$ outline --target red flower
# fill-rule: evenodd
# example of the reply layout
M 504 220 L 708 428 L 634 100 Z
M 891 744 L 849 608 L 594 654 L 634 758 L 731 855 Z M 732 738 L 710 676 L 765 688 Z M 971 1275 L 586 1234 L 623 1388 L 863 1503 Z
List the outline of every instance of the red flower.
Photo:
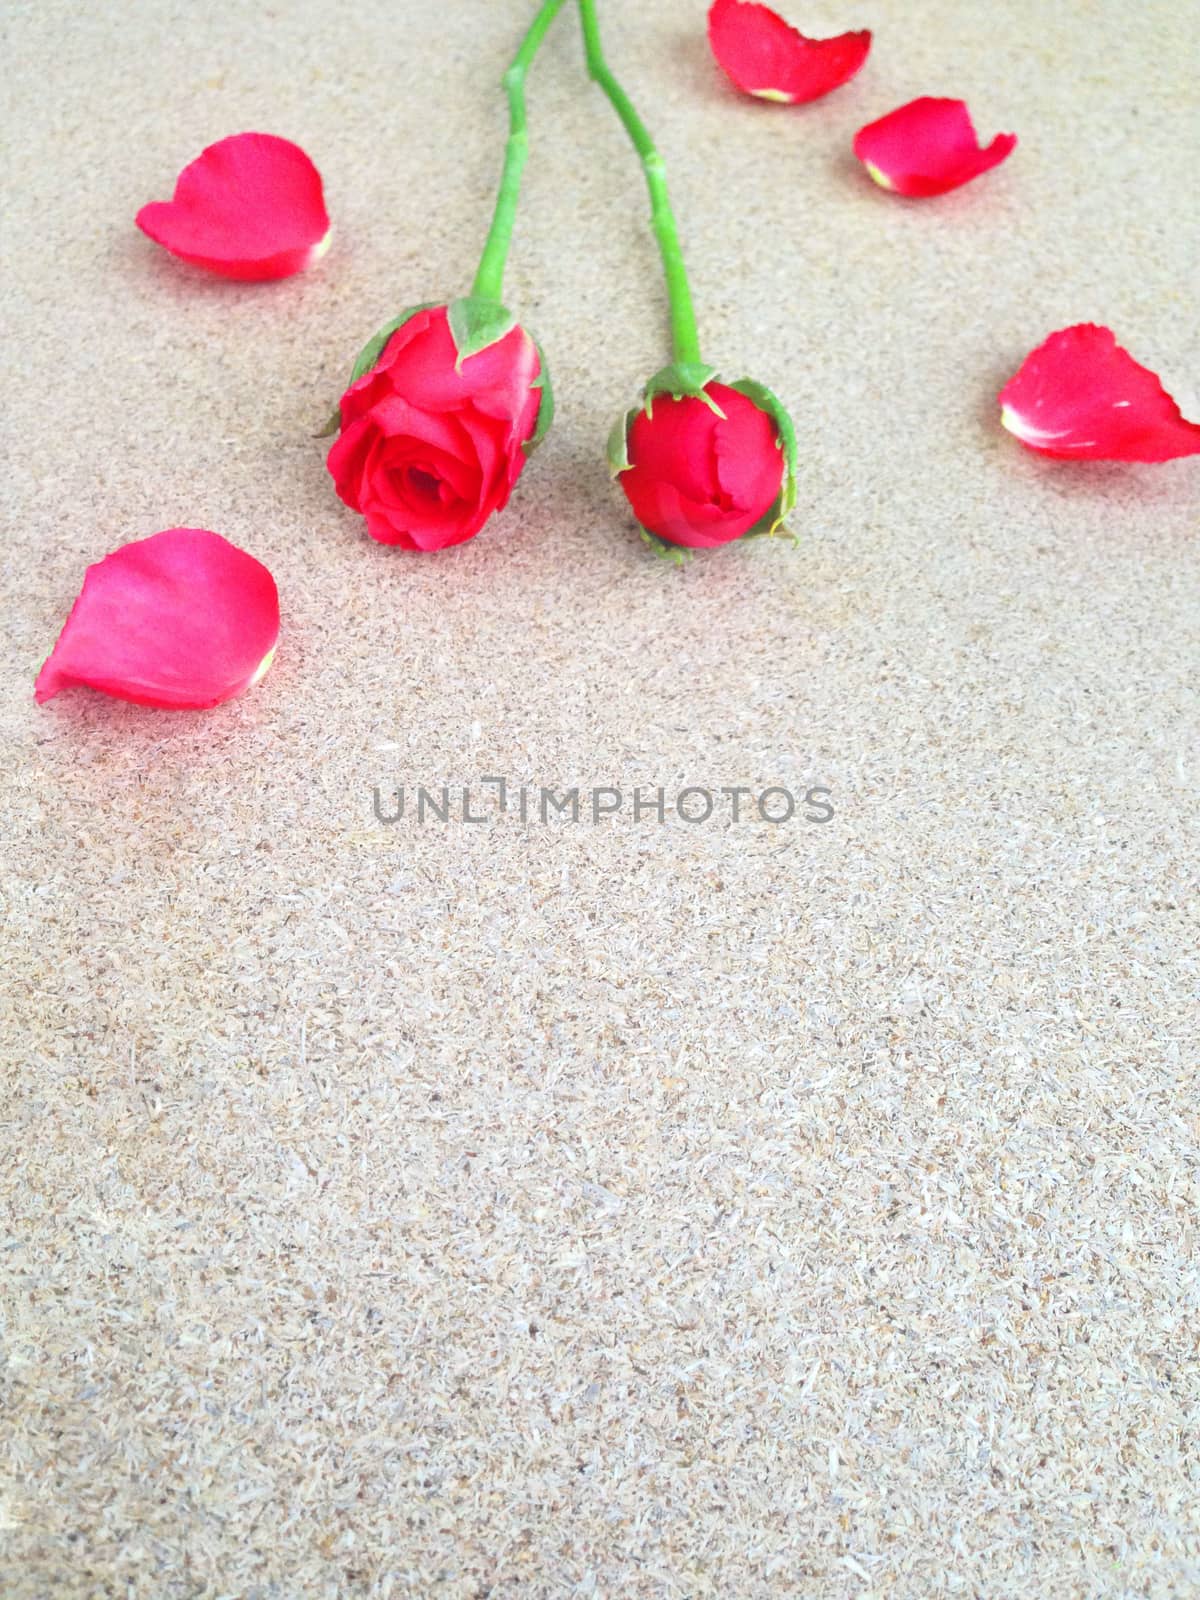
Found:
M 925 96 L 916 99 L 859 130 L 853 142 L 853 151 L 879 186 L 909 197 L 929 197 L 957 188 L 1004 161 L 1018 143 L 1015 134 L 998 134 L 986 148 L 980 147 L 965 101 Z
M 85 685 L 130 702 L 170 709 L 208 708 L 238 695 L 266 675 L 279 635 L 279 607 L 275 581 L 264 565 L 217 534 L 203 529 L 174 528 L 123 546 L 87 569 L 82 589 L 35 684 L 35 699 L 43 703 L 72 685 Z
M 549 421 L 550 401 L 543 406 L 542 361 L 532 336 L 506 318 L 503 335 L 464 357 L 450 325 L 463 301 L 451 306 L 424 307 L 405 317 L 386 337 L 381 353 L 341 396 L 340 435 L 326 460 L 341 500 L 366 518 L 369 534 L 378 541 L 412 550 L 433 551 L 471 539 L 507 501 L 531 448 Z
M 818 98 L 848 82 L 863 67 L 873 37 L 867 29 L 818 40 L 805 37 L 769 7 L 746 0 L 715 0 L 708 14 L 708 37 L 715 58 L 732 82 L 741 90 L 756 97 L 786 103 L 804 103 Z
M 173 255 L 221 275 L 242 280 L 278 279 L 297 273 L 320 258 L 329 246 L 331 233 L 320 174 L 308 156 L 296 144 L 278 136 L 251 132 L 231 136 L 209 146 L 179 174 L 172 201 L 145 204 L 135 219 L 139 228 Z
M 1156 375 L 1136 362 L 1116 341 L 1111 329 L 1082 323 L 1054 333 L 1028 357 L 999 395 L 1003 425 L 1029 448 L 1057 458 L 1157 462 L 1200 453 L 1200 424 L 1185 420 L 1174 400 L 1166 393 Z
M 646 406 L 619 419 L 610 444 L 610 463 L 641 527 L 656 538 L 681 547 L 711 548 L 732 542 L 751 532 L 772 530 L 794 505 L 794 435 L 788 415 L 770 392 L 749 382 L 734 387 L 710 380 L 699 390 L 677 397 L 656 379 L 648 386 Z

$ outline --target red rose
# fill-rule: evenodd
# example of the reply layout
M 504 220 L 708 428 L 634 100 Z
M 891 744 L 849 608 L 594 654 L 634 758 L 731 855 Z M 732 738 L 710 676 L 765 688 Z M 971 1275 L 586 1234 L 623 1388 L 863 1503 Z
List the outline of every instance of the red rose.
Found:
M 628 425 L 625 441 L 628 466 L 616 462 L 619 480 L 639 523 L 646 531 L 673 544 L 695 548 L 710 548 L 732 542 L 757 527 L 780 502 L 784 486 L 785 452 L 775 417 L 738 389 L 712 381 L 702 390 L 719 410 L 692 394 L 676 399 L 661 393 L 654 396 L 651 410 L 639 410 Z
M 490 516 L 505 505 L 526 460 L 526 446 L 533 440 L 542 403 L 541 364 L 535 341 L 518 325 L 487 347 L 460 360 L 445 305 L 418 310 L 391 334 L 377 362 L 348 388 L 340 402 L 340 435 L 326 459 L 341 500 L 366 518 L 369 535 L 382 543 L 430 552 L 468 540 L 478 533 Z

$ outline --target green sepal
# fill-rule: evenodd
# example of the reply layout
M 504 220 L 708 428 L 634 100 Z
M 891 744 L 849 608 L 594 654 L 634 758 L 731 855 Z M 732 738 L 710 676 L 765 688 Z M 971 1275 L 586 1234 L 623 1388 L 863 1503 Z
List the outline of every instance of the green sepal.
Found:
M 641 540 L 659 557 L 681 567 L 690 559 L 691 552 L 679 546 L 664 540 L 638 524 L 638 529 Z
M 789 413 L 777 396 L 767 387 L 752 379 L 742 379 L 728 386 L 744 395 L 774 420 L 778 435 L 778 446 L 783 451 L 785 462 L 780 494 L 773 508 L 743 537 L 773 536 L 795 508 L 798 498 L 798 444 L 794 423 Z M 793 533 L 793 543 L 798 543 Z
M 448 308 L 449 327 L 458 353 L 456 369 L 461 370 L 464 361 L 497 343 L 517 324 L 515 315 L 496 301 L 470 296 L 451 302 Z
M 780 514 L 780 502 L 778 498 L 771 509 L 751 528 L 742 536 L 738 542 L 762 537 L 773 538 L 782 531 L 791 541 L 793 548 L 799 548 L 800 540 L 794 531 L 783 524 Z
M 628 430 L 641 409 L 636 407 L 622 412 L 615 421 L 607 441 L 607 456 L 611 477 L 615 479 L 632 467 L 628 449 Z
M 539 373 L 530 387 L 542 389 L 542 393 L 535 432 L 522 446 L 527 457 L 539 446 L 547 434 L 553 422 L 555 411 L 555 402 L 552 381 L 544 352 L 540 343 L 534 340 L 539 359 Z
M 646 384 L 643 394 L 644 408 L 648 416 L 653 417 L 653 400 L 660 394 L 667 394 L 677 400 L 688 397 L 699 399 L 719 416 L 725 417 L 720 407 L 705 391 L 705 386 L 718 376 L 717 369 L 701 363 L 673 363 L 655 374 Z

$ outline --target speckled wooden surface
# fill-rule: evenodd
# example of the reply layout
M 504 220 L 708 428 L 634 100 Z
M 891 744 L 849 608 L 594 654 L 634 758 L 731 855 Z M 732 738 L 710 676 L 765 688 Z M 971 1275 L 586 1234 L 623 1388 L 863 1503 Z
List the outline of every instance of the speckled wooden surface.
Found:
M 815 3 L 790 12 L 815 33 L 872 25 L 876 52 L 855 84 L 805 111 L 739 101 L 708 60 L 701 3 L 603 3 L 609 47 L 667 155 L 711 359 L 776 387 L 801 426 L 801 548 L 759 543 L 673 570 L 644 553 L 602 463 L 610 417 L 663 358 L 663 310 L 636 167 L 604 102 L 584 85 L 569 15 L 531 78 L 532 157 L 508 290 L 554 365 L 560 419 L 504 515 L 473 545 L 432 560 L 380 550 L 337 503 L 312 439 L 360 342 L 401 305 L 465 289 L 487 217 L 504 117 L 496 82 L 529 7 L 472 0 L 343 5 L 155 0 L 105 7 L 10 4 L 3 84 L 13 195 L 1 241 L 8 451 L 4 556 L 5 1106 L 0 1165 L 5 1376 L 0 1589 L 9 1600 L 355 1597 L 1173 1597 L 1200 1586 L 1197 1339 L 1197 465 L 1084 467 L 1036 460 L 998 429 L 993 395 L 1030 347 L 1069 321 L 1106 321 L 1198 416 L 1195 5 Z M 269 562 L 283 592 L 284 637 L 270 677 L 243 701 L 205 716 L 145 712 L 79 693 L 35 709 L 31 683 L 89 563 L 121 541 L 178 523 L 210 525 Z M 313 274 L 272 287 L 209 281 L 154 250 L 132 218 L 207 141 L 252 126 L 297 138 L 323 168 L 337 239 Z M 829 785 L 831 823 L 378 824 L 373 786 L 472 784 L 490 773 L 538 786 Z M 1007 166 L 943 202 L 906 206 L 870 187 L 848 153 L 857 126 L 919 92 L 966 96 L 984 133 L 1014 128 L 1023 142 Z

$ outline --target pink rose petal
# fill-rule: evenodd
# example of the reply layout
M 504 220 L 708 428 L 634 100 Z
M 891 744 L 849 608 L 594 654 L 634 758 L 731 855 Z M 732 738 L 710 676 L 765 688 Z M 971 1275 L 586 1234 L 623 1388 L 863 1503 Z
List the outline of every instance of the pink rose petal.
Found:
M 1200 453 L 1200 423 L 1188 422 L 1156 376 L 1118 345 L 1110 328 L 1082 323 L 1054 333 L 1030 355 L 1000 393 L 1003 425 L 1030 449 L 1063 459 L 1159 462 Z
M 331 233 L 320 174 L 310 158 L 295 143 L 274 135 L 250 132 L 231 136 L 211 145 L 179 174 L 172 201 L 147 203 L 137 214 L 137 225 L 150 238 L 178 257 L 226 277 L 247 280 L 279 279 L 297 273 L 321 257 L 329 245 Z
M 859 130 L 853 141 L 854 152 L 878 185 L 907 197 L 930 197 L 953 190 L 1003 162 L 1017 145 L 1015 134 L 998 134 L 988 146 L 981 148 L 965 101 L 925 96 L 919 97 Z
M 869 52 L 872 36 L 869 30 L 848 32 L 824 40 L 805 37 L 768 6 L 749 0 L 714 0 L 708 15 L 708 36 L 715 59 L 735 86 L 751 96 L 791 104 L 810 102 L 845 84 L 861 69 Z
M 201 529 L 173 528 L 123 546 L 87 569 L 82 589 L 35 685 L 35 698 L 42 704 L 70 686 L 84 685 L 130 702 L 170 709 L 201 709 L 229 700 L 260 680 L 270 665 L 280 630 L 276 584 L 266 566 L 216 533 Z

